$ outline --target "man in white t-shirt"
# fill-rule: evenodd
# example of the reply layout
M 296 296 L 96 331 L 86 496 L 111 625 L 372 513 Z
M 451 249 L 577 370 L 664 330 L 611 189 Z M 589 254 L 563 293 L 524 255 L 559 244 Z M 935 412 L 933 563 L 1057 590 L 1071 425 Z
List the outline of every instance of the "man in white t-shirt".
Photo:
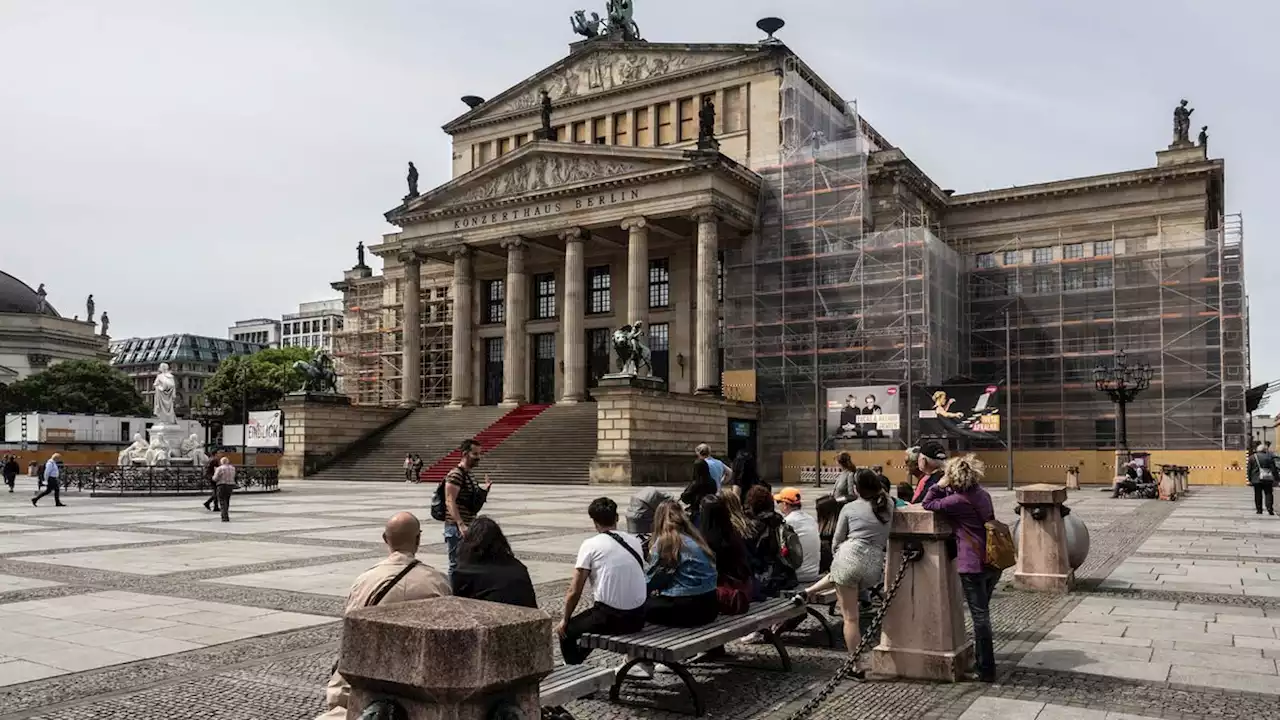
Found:
M 586 633 L 622 634 L 640 631 L 644 625 L 644 604 L 648 592 L 642 557 L 642 544 L 636 536 L 616 530 L 618 515 L 616 503 L 605 496 L 593 501 L 587 510 L 598 533 L 583 542 L 578 553 L 574 571 L 566 597 L 563 618 L 555 627 L 565 662 L 572 665 L 583 663 L 591 649 L 577 647 L 579 638 Z M 583 613 L 573 616 L 588 579 L 592 583 L 594 604 Z
M 785 521 L 795 532 L 799 539 L 803 554 L 801 565 L 796 570 L 797 581 L 806 586 L 815 582 L 821 578 L 820 565 L 821 546 L 820 531 L 815 518 L 802 510 L 801 495 L 798 489 L 787 487 L 775 495 L 777 506 Z

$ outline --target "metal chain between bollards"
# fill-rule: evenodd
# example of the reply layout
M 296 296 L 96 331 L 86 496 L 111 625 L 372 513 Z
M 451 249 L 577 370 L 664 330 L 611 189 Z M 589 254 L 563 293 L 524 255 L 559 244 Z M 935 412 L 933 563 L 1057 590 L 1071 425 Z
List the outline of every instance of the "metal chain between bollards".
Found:
M 879 632 L 886 614 L 904 578 L 909 565 L 924 556 L 922 547 L 908 545 L 904 549 L 902 562 L 880 608 L 874 613 L 871 624 L 863 635 L 857 647 L 846 662 L 812 699 L 786 719 L 789 720 L 801 720 L 807 717 L 828 698 L 838 685 L 855 672 L 860 658 L 871 641 Z M 841 608 L 846 613 L 857 609 Z

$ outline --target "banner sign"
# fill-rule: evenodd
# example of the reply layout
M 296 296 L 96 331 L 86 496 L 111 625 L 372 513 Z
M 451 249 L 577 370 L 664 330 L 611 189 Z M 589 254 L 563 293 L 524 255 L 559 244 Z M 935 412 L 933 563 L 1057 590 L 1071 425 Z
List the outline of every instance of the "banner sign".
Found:
M 1001 431 L 1001 419 L 998 404 L 1004 398 L 998 385 L 972 385 L 927 386 L 922 389 L 917 406 L 919 422 L 919 433 L 921 437 L 945 438 L 950 437 L 997 438 Z
M 245 444 L 249 447 L 262 448 L 282 448 L 282 415 L 280 410 L 269 411 L 250 412 L 247 430 L 247 439 Z
M 827 437 L 843 439 L 862 438 L 888 438 L 899 430 L 900 420 L 899 390 L 897 386 L 859 386 L 828 388 L 826 397 L 827 409 Z

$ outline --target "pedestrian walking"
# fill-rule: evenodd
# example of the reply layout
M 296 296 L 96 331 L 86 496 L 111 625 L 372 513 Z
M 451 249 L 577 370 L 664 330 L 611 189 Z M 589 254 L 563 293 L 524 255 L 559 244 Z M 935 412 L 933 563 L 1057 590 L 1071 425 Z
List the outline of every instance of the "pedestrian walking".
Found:
M 5 484 L 8 486 L 10 494 L 15 491 L 16 477 L 20 468 L 15 456 L 11 454 L 6 456 L 3 465 L 2 472 Z
M 412 453 L 406 453 L 403 463 L 403 471 L 406 483 L 414 482 L 413 469 L 414 462 Z
M 421 475 L 424 465 L 424 464 L 421 458 L 418 454 L 413 454 L 412 471 L 412 476 L 411 481 L 418 484 L 421 480 Z
M 228 457 L 223 456 L 219 462 L 219 466 L 214 472 L 213 479 L 217 489 L 217 500 L 222 522 L 229 522 L 229 504 L 232 493 L 236 485 L 235 474 L 235 469 Z
M 1249 455 L 1246 465 L 1247 482 L 1253 487 L 1255 508 L 1256 514 L 1262 514 L 1265 500 L 1265 508 L 1268 514 L 1274 515 L 1274 486 L 1276 482 L 1277 469 L 1274 455 L 1269 448 L 1255 442 L 1253 453 Z
M 218 494 L 217 485 L 214 481 L 214 474 L 220 462 L 220 458 L 216 455 L 210 458 L 205 468 L 205 477 L 210 489 L 210 495 L 203 504 L 206 510 L 215 511 L 219 510 Z
M 59 462 L 61 458 L 60 454 L 54 453 L 43 467 L 44 490 L 31 499 L 33 506 L 37 506 L 40 499 L 51 493 L 55 496 L 55 506 L 64 506 L 60 499 L 60 469 Z

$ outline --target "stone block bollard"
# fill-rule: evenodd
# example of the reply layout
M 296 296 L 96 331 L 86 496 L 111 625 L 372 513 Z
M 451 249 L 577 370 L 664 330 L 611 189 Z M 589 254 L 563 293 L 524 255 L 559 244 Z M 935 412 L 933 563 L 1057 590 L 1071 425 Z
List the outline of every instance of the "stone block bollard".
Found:
M 373 701 L 394 700 L 404 709 L 407 720 L 483 720 L 499 705 L 517 706 L 527 719 L 540 716 L 539 681 L 552 671 L 551 618 L 540 610 L 452 597 L 447 597 L 360 609 L 345 616 L 339 670 L 351 685 L 347 719 L 356 720 Z
M 1076 490 L 1080 489 L 1080 471 L 1078 467 L 1071 467 L 1066 470 L 1066 487 L 1071 490 Z
M 1018 538 L 1018 554 L 1014 577 L 1014 586 L 1027 591 L 1069 592 L 1074 582 L 1074 573 L 1070 565 L 1062 507 L 1067 497 L 1067 489 L 1063 486 L 1037 484 L 1018 488 L 1016 494 L 1021 510 Z
M 911 564 L 893 601 L 885 612 L 880 644 L 873 650 L 871 671 L 876 675 L 950 682 L 958 681 L 973 665 L 973 645 L 965 629 L 963 596 L 950 539 L 954 530 L 946 518 L 914 505 L 894 511 L 886 561 L 886 583 L 892 583 L 908 547 L 918 545 L 923 552 L 922 558 Z

